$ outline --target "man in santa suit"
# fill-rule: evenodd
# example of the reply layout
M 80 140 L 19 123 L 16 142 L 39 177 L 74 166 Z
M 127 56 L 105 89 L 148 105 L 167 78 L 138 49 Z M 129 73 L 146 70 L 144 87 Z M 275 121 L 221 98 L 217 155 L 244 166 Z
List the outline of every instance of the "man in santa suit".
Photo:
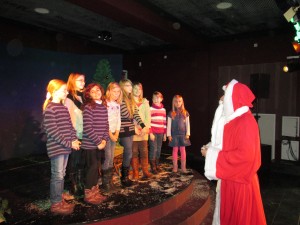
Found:
M 216 148 L 213 146 L 204 146 L 201 150 L 202 155 L 206 157 L 205 168 L 205 175 L 208 179 L 213 180 L 221 179 L 222 183 L 220 193 L 220 225 L 265 225 L 266 221 L 261 197 L 258 177 L 257 172 L 261 164 L 260 142 L 259 131 L 257 123 L 249 109 L 255 97 L 249 88 L 245 85 L 233 79 L 226 87 L 223 104 L 223 110 L 225 122 L 223 134 L 222 149 Z

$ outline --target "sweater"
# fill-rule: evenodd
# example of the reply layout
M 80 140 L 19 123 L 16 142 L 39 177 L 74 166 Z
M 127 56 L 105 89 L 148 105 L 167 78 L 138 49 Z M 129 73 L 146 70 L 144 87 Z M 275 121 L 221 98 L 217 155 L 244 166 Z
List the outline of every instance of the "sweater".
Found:
M 149 101 L 145 98 L 143 98 L 142 102 L 139 104 L 137 104 L 138 112 L 141 119 L 147 128 L 150 128 L 151 119 L 150 112 L 150 108 Z M 133 141 L 141 141 L 148 140 L 148 134 L 143 134 L 145 135 L 134 135 L 133 137 Z M 135 125 L 135 129 L 140 129 L 139 125 L 136 122 Z
M 143 129 L 145 126 L 145 125 L 141 119 L 138 112 L 138 108 L 136 107 L 135 106 L 134 116 L 133 114 L 134 119 L 132 118 L 130 118 L 130 115 L 127 107 L 125 101 L 122 101 L 121 106 L 121 126 L 120 130 L 119 137 L 127 137 L 131 136 L 135 134 L 135 127 L 134 120 L 135 120 L 137 124 L 139 124 Z
M 152 104 L 151 108 L 150 106 L 151 120 L 151 127 L 149 132 L 151 133 L 158 134 L 166 134 L 167 121 L 166 120 L 166 110 L 162 104 L 159 106 Z
M 47 153 L 49 158 L 64 154 L 71 154 L 72 141 L 77 141 L 76 132 L 72 124 L 68 109 L 60 103 L 56 103 L 50 102 L 44 111 L 43 128 L 47 136 Z
M 102 141 L 103 140 L 108 141 L 109 139 L 109 132 L 108 115 L 106 107 L 102 104 L 95 103 L 95 108 L 90 107 L 92 106 L 87 104 L 84 108 L 83 113 L 83 133 L 82 146 L 81 144 L 82 149 L 89 150 L 94 150 L 98 148 L 98 146 Z

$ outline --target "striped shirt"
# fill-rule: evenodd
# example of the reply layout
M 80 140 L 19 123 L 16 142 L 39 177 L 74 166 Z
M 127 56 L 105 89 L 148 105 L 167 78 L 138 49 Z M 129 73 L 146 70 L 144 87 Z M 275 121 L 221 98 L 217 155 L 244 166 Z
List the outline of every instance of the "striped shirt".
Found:
M 133 114 L 134 119 L 132 119 L 131 120 L 130 115 L 125 102 L 124 100 L 121 104 L 121 126 L 120 130 L 119 137 L 127 137 L 131 136 L 135 134 L 135 127 L 134 120 L 143 128 L 145 127 L 145 125 L 141 119 L 138 112 L 138 108 L 136 107 L 135 106 L 134 116 Z
M 106 107 L 102 104 L 100 104 L 96 103 L 95 108 L 93 108 L 89 105 L 85 105 L 83 112 L 83 136 L 82 143 L 81 147 L 86 150 L 94 150 L 98 148 L 98 146 L 102 141 L 103 140 L 108 141 L 109 139 L 109 134 L 108 113 Z
M 76 133 L 75 129 L 73 127 L 68 109 L 60 103 L 56 103 L 50 102 L 46 108 L 44 114 L 43 127 L 46 133 L 47 137 L 47 153 L 50 158 L 60 155 L 65 154 L 71 154 L 72 141 L 77 140 Z
M 149 132 L 151 133 L 160 134 L 165 134 L 166 132 L 167 123 L 166 118 L 166 110 L 163 106 L 163 104 L 162 104 L 159 106 L 152 104 L 151 108 L 150 106 L 151 120 L 151 127 Z

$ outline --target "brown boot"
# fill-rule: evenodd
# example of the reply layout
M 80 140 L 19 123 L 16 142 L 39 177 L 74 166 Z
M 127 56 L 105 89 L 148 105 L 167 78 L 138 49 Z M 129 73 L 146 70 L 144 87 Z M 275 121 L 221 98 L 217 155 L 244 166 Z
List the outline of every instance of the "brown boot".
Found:
M 73 194 L 72 196 L 69 192 L 63 192 L 62 194 L 62 198 L 67 201 L 72 200 L 76 199 L 75 198 Z
M 72 213 L 73 213 L 75 204 L 70 204 L 66 203 L 63 199 L 61 202 L 55 203 L 51 205 L 50 211 L 55 215 L 68 215 Z
M 102 202 L 107 199 L 107 197 L 103 195 L 101 195 L 99 188 L 98 184 L 97 186 L 96 184 L 95 186 L 93 186 L 91 190 L 93 191 L 94 195 L 94 196 L 96 199 L 100 199 L 101 201 Z
M 135 157 L 133 157 L 131 161 L 132 171 L 133 171 L 132 174 L 132 180 L 134 181 L 138 181 L 139 177 L 139 158 Z
M 159 158 L 156 158 L 156 169 L 158 173 L 163 172 L 163 170 L 161 166 L 160 165 L 159 160 L 160 162 Z
M 149 172 L 148 165 L 148 158 L 141 158 L 141 165 L 143 173 L 143 176 L 146 178 L 151 178 L 152 176 L 153 175 Z
M 97 205 L 98 205 L 104 200 L 98 195 L 100 195 L 99 191 L 98 194 L 97 194 L 95 186 L 90 189 L 85 189 L 84 201 L 90 204 Z
M 152 160 L 150 160 L 151 171 L 153 174 L 157 174 L 158 173 L 156 165 L 156 160 L 154 159 Z

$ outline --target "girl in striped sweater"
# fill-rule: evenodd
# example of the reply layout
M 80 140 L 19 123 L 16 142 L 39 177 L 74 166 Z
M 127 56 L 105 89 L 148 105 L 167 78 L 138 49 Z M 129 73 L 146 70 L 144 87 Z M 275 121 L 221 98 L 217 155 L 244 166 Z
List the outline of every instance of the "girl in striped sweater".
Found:
M 119 82 L 123 95 L 123 100 L 121 104 L 121 126 L 119 136 L 120 140 L 120 144 L 124 147 L 123 156 L 121 175 L 121 184 L 126 187 L 132 186 L 132 181 L 128 177 L 129 173 L 129 169 L 131 161 L 132 155 L 133 136 L 135 133 L 135 128 L 134 119 L 136 124 L 140 126 L 141 130 L 140 129 L 140 134 L 147 134 L 149 129 L 145 125 L 139 115 L 138 109 L 132 95 L 132 82 L 128 79 L 123 79 Z
M 166 117 L 166 110 L 163 105 L 163 103 L 162 105 L 163 97 L 162 93 L 156 91 L 153 93 L 152 100 L 152 106 L 150 107 L 151 119 L 150 137 L 149 144 L 150 147 L 149 152 L 150 162 L 152 173 L 155 174 L 161 172 L 161 168 L 159 166 L 159 161 L 161 153 L 162 142 L 167 140 L 166 139 L 166 124 L 167 126 Z
M 78 150 L 80 149 L 80 142 L 77 138 L 75 129 L 73 127 L 68 109 L 63 104 L 63 102 L 66 98 L 68 93 L 66 84 L 63 80 L 54 79 L 49 82 L 47 89 L 47 95 L 43 107 L 44 114 L 43 127 L 47 136 L 47 152 L 50 159 L 51 166 L 50 195 L 51 206 L 50 211 L 54 214 L 68 215 L 72 213 L 75 205 L 66 203 L 63 198 L 64 182 L 64 178 L 69 155 L 71 153 L 71 149 Z
M 92 204 L 97 205 L 106 199 L 106 197 L 101 195 L 99 190 L 98 181 L 98 169 L 99 167 L 98 162 L 104 161 L 104 149 L 109 138 L 109 134 L 108 115 L 104 95 L 104 90 L 99 84 L 95 83 L 90 83 L 86 88 L 84 96 L 85 100 L 83 111 L 83 131 L 82 148 L 85 153 L 86 167 L 86 171 L 84 197 L 85 202 Z

